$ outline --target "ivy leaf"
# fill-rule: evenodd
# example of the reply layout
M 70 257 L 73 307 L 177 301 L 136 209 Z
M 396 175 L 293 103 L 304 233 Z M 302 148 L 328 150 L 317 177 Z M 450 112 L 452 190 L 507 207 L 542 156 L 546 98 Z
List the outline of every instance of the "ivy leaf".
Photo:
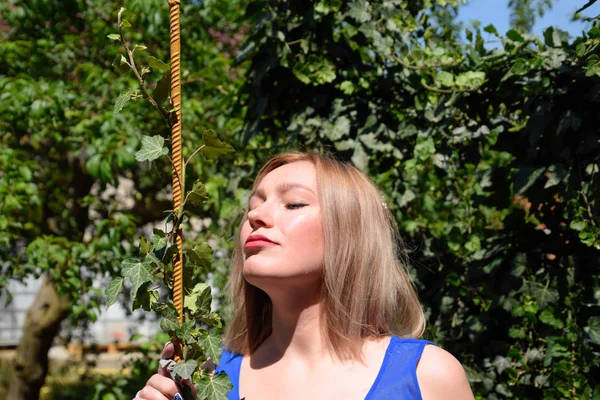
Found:
M 107 35 L 107 39 L 108 38 L 111 40 L 120 40 L 120 35 L 118 34 L 111 34 Z
M 166 307 L 163 309 L 161 314 L 163 318 L 160 323 L 161 329 L 166 332 L 176 331 L 180 326 L 178 318 L 178 312 L 174 307 L 172 303 L 168 303 Z
M 539 317 L 540 321 L 546 324 L 559 329 L 562 329 L 564 326 L 563 322 L 555 317 L 552 308 L 546 308 L 540 313 Z
M 221 338 L 218 332 L 214 331 L 210 331 L 205 334 L 200 336 L 199 341 L 200 344 L 212 361 L 218 364 L 220 359 L 222 350 L 221 345 Z
M 191 292 L 184 297 L 184 306 L 192 312 L 192 314 L 196 314 L 199 312 L 203 312 L 205 313 L 210 311 L 212 300 L 212 289 L 208 284 L 204 283 L 197 283 Z
M 140 308 L 146 311 L 151 311 L 153 306 L 153 305 L 157 303 L 159 298 L 159 294 L 157 290 L 142 290 L 134 299 L 132 306 L 133 310 Z
M 451 87 L 453 86 L 454 82 L 454 76 L 453 74 L 446 71 L 440 71 L 436 76 L 436 81 L 440 83 L 442 86 Z
M 144 236 L 140 236 L 139 241 L 140 256 L 146 256 L 149 252 L 151 248 L 151 246 L 150 244 Z
M 201 151 L 208 160 L 212 160 L 216 159 L 220 155 L 234 152 L 234 148 L 218 139 L 217 135 L 211 130 L 206 130 L 203 134 L 204 147 Z
M 196 383 L 197 393 L 197 400 L 228 400 L 227 392 L 231 391 L 233 387 L 228 376 L 224 373 L 220 373 L 211 377 L 207 374 L 202 375 L 200 380 Z
M 198 364 L 196 360 L 192 359 L 193 360 L 188 360 L 184 362 L 175 363 L 171 372 L 175 375 L 181 377 L 181 379 L 188 379 L 192 376 L 196 369 Z
M 116 302 L 118 295 L 122 290 L 123 286 L 123 277 L 115 277 L 110 283 L 105 290 L 105 295 L 107 298 L 107 303 L 106 307 L 107 309 Z
M 170 93 L 171 76 L 169 70 L 163 74 L 163 75 L 157 84 L 155 88 L 152 93 L 152 96 L 156 102 L 159 105 L 166 101 Z
M 185 252 L 187 256 L 189 261 L 196 266 L 200 267 L 205 270 L 210 268 L 212 261 L 213 249 L 205 242 L 198 244 L 192 249 Z
M 368 8 L 370 4 L 365 0 L 353 0 L 349 6 L 348 16 L 357 21 L 355 22 L 361 23 L 368 22 L 372 18 Z
M 158 70 L 165 71 L 165 72 L 170 71 L 170 69 L 169 65 L 163 62 L 152 56 L 148 56 L 146 59 L 149 65 L 153 68 Z
M 154 234 L 152 238 L 152 247 L 154 255 L 160 260 L 164 259 L 165 250 L 166 252 L 167 241 L 166 237 L 164 235 Z
M 195 322 L 193 321 L 185 321 L 182 325 L 175 330 L 177 336 L 181 339 L 186 343 L 191 343 L 195 342 L 195 340 L 192 335 L 195 330 Z
M 549 286 L 542 284 L 538 282 L 529 282 L 528 284 L 529 290 L 535 299 L 540 308 L 544 309 L 550 304 L 554 303 L 558 300 L 559 296 L 557 290 Z
M 194 183 L 193 187 L 188 196 L 191 203 L 196 207 L 197 207 L 201 204 L 206 200 L 207 200 L 209 196 L 206 188 L 204 184 L 199 180 Z
M 135 154 L 136 161 L 152 161 L 168 153 L 168 148 L 164 147 L 164 138 L 159 135 L 152 136 L 152 137 L 144 135 L 141 142 L 143 147 Z
M 497 355 L 494 360 L 492 364 L 496 367 L 498 373 L 501 374 L 506 368 L 510 368 L 512 364 L 512 360 L 509 358 L 503 357 L 499 355 Z
M 114 105 L 113 114 L 117 114 L 118 113 L 123 109 L 125 104 L 131 99 L 132 94 L 134 94 L 136 90 L 130 89 L 123 91 L 117 98 Z
M 137 293 L 138 288 L 144 283 L 153 281 L 153 277 L 150 264 L 145 261 L 142 262 L 137 260 L 130 259 L 128 260 L 124 260 L 122 263 L 123 268 L 121 272 L 122 276 L 130 278 L 133 286 L 133 293 Z
M 588 326 L 584 327 L 584 331 L 588 334 L 591 342 L 597 345 L 600 345 L 600 317 L 594 316 L 589 318 L 588 322 Z

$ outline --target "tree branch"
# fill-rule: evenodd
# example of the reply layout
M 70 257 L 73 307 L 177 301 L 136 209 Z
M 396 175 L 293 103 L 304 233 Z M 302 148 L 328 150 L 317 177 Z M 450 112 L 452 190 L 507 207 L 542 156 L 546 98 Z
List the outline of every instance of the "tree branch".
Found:
M 411 65 L 406 63 L 396 56 L 392 54 L 392 58 L 401 65 L 409 69 L 422 71 L 420 70 L 428 70 L 437 68 L 452 67 L 459 65 L 463 60 L 461 57 L 461 60 L 451 64 L 436 64 L 428 66 L 417 66 Z
M 153 107 L 157 109 L 162 116 L 169 127 L 171 127 L 171 121 L 170 123 L 169 113 L 160 107 L 148 92 L 145 84 L 144 79 L 140 74 L 135 64 L 133 53 L 129 48 L 124 38 L 121 19 L 122 12 L 126 10 L 122 7 L 118 13 L 118 29 L 120 41 L 122 45 L 125 49 L 127 53 L 129 60 L 128 64 L 134 73 L 140 84 L 144 99 L 150 102 Z
M 583 6 L 575 12 L 575 15 L 585 10 L 593 5 L 593 4 L 597 2 L 597 0 L 590 0 Z
M 94 4 L 93 4 L 91 0 L 85 0 L 85 3 L 101 18 L 105 21 L 105 22 L 110 23 L 110 18 L 104 11 Z
M 445 94 L 461 93 L 470 92 L 474 92 L 480 89 L 482 87 L 480 86 L 474 89 L 441 89 L 430 86 L 423 81 L 421 81 L 421 84 L 427 89 L 434 92 Z

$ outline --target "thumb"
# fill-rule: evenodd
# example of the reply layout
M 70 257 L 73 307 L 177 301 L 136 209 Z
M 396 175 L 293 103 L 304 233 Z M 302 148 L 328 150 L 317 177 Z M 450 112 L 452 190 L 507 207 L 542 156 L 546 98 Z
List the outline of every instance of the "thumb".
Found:
M 163 376 L 171 378 L 171 375 L 167 368 L 170 363 L 164 361 L 172 360 L 174 356 L 175 350 L 173 343 L 169 341 L 166 343 L 160 356 L 161 361 L 159 364 L 158 373 Z

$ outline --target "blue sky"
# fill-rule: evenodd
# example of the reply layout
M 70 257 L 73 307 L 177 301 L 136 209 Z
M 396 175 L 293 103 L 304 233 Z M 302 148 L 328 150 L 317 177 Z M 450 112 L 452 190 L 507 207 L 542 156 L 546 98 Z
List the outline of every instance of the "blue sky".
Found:
M 469 0 L 468 4 L 462 6 L 459 10 L 459 19 L 468 24 L 472 20 L 478 20 L 482 22 L 482 28 L 490 23 L 495 26 L 499 33 L 504 34 L 509 28 L 510 11 L 507 6 L 509 0 Z M 555 26 L 567 31 L 573 36 L 579 36 L 582 30 L 589 30 L 589 24 L 579 21 L 571 21 L 572 14 L 579 8 L 586 4 L 588 0 L 555 0 L 553 8 L 544 15 L 544 17 L 538 19 L 532 33 L 536 35 L 541 35 L 544 29 L 549 26 Z M 583 12 L 584 15 L 593 16 L 600 14 L 600 1 L 595 4 Z

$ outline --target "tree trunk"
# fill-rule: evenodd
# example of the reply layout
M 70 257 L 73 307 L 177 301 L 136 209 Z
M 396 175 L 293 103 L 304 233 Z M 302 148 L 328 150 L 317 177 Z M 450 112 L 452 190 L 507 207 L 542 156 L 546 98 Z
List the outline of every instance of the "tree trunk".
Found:
M 13 362 L 14 372 L 8 393 L 7 399 L 16 400 L 38 400 L 40 390 L 44 383 L 48 370 L 48 352 L 59 329 L 62 321 L 69 315 L 69 298 L 58 294 L 50 278 L 46 277 L 32 305 L 28 310 L 24 324 L 23 333 L 17 348 L 15 358 Z

